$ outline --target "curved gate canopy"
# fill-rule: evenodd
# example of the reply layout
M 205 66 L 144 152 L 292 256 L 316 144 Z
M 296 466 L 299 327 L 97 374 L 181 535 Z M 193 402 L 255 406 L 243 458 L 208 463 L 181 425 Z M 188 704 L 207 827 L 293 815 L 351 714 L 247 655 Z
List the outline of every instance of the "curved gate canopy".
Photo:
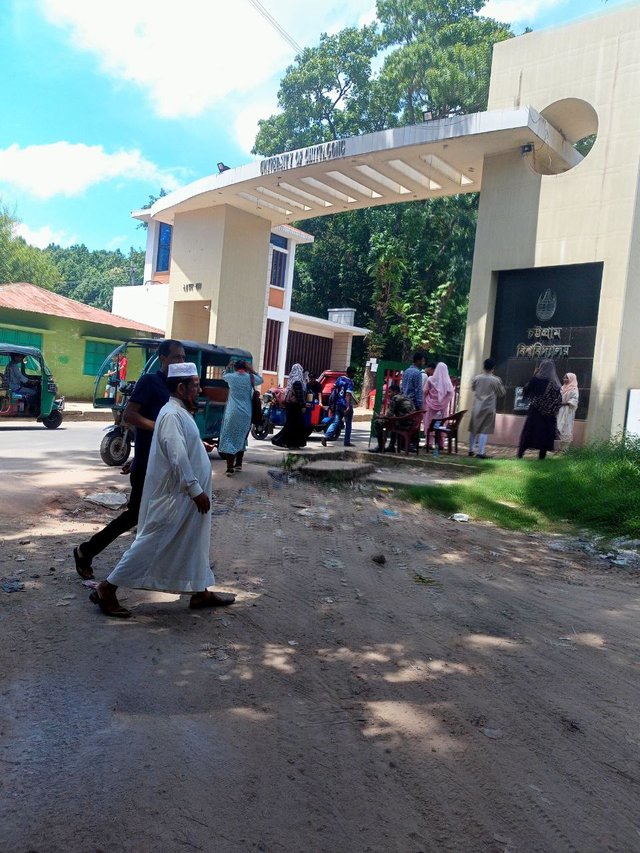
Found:
M 484 158 L 520 150 L 524 154 L 535 151 L 537 157 L 545 162 L 550 173 L 560 173 L 578 164 L 582 157 L 553 125 L 530 106 L 509 110 L 496 110 L 449 118 L 329 142 L 281 154 L 195 181 L 161 198 L 150 209 L 133 212 L 133 216 L 144 220 L 155 219 L 172 224 L 176 213 L 227 205 L 265 219 L 274 225 L 366 207 L 477 191 L 481 190 Z

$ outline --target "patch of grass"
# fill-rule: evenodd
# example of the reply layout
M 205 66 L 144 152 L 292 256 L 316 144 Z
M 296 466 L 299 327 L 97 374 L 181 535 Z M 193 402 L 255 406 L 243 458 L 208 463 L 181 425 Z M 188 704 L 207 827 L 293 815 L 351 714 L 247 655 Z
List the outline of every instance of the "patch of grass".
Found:
M 464 512 L 475 518 L 487 519 L 509 529 L 558 529 L 567 523 L 588 528 L 608 536 L 626 536 L 640 539 L 640 440 L 617 437 L 608 442 L 595 443 L 546 460 L 495 460 L 483 463 L 480 474 L 450 485 L 411 487 L 405 490 L 405 497 L 446 513 Z

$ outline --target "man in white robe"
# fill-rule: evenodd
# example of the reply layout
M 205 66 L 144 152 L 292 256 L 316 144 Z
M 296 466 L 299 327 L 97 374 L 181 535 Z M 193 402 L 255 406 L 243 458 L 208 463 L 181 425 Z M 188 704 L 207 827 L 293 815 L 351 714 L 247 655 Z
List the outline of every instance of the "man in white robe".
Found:
M 206 589 L 215 583 L 209 560 L 211 528 L 210 500 L 211 492 L 211 464 L 193 417 L 200 389 L 196 365 L 191 363 L 169 365 L 167 384 L 171 395 L 169 401 L 160 411 L 155 426 L 142 498 L 136 539 L 105 581 L 100 582 L 90 598 L 106 615 L 127 618 L 132 613 L 119 604 L 116 594 L 117 586 L 177 593 L 191 593 L 190 607 L 194 609 L 229 605 L 236 599 L 232 594 L 211 592 Z

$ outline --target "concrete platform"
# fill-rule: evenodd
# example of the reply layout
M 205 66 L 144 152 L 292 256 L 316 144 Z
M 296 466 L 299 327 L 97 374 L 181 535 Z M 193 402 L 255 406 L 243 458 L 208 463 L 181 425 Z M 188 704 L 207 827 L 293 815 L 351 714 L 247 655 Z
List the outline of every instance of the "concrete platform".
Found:
M 298 469 L 296 474 L 307 479 L 341 481 L 347 480 L 360 479 L 375 472 L 375 468 L 373 464 L 342 459 L 323 459 L 309 462 Z

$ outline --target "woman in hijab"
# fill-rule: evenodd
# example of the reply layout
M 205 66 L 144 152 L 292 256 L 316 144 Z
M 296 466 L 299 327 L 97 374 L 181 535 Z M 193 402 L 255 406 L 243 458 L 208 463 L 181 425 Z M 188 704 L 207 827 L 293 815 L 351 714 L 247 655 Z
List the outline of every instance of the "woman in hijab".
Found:
M 285 407 L 286 419 L 282 430 L 272 438 L 272 445 L 283 448 L 301 448 L 306 445 L 307 431 L 304 420 L 306 405 L 304 375 L 304 370 L 300 364 L 295 364 L 290 368 L 285 399 Z
M 521 459 L 527 449 L 537 449 L 539 453 L 539 459 L 545 459 L 547 451 L 553 451 L 556 431 L 556 418 L 562 402 L 562 397 L 560 391 L 560 384 L 553 360 L 545 359 L 538 366 L 533 376 L 523 388 L 523 396 L 529 400 L 529 408 L 521 434 L 517 456 Z
M 557 416 L 557 430 L 560 442 L 560 449 L 564 451 L 570 446 L 573 438 L 573 428 L 576 410 L 579 402 L 579 393 L 576 373 L 566 373 L 564 377 L 561 389 L 562 401 L 560 409 Z
M 423 407 L 425 412 L 423 421 L 428 450 L 428 430 L 433 419 L 446 417 L 448 409 L 454 394 L 454 390 L 446 363 L 440 362 L 435 365 L 434 373 L 423 382 Z M 443 440 L 441 435 L 438 439 L 441 450 Z

